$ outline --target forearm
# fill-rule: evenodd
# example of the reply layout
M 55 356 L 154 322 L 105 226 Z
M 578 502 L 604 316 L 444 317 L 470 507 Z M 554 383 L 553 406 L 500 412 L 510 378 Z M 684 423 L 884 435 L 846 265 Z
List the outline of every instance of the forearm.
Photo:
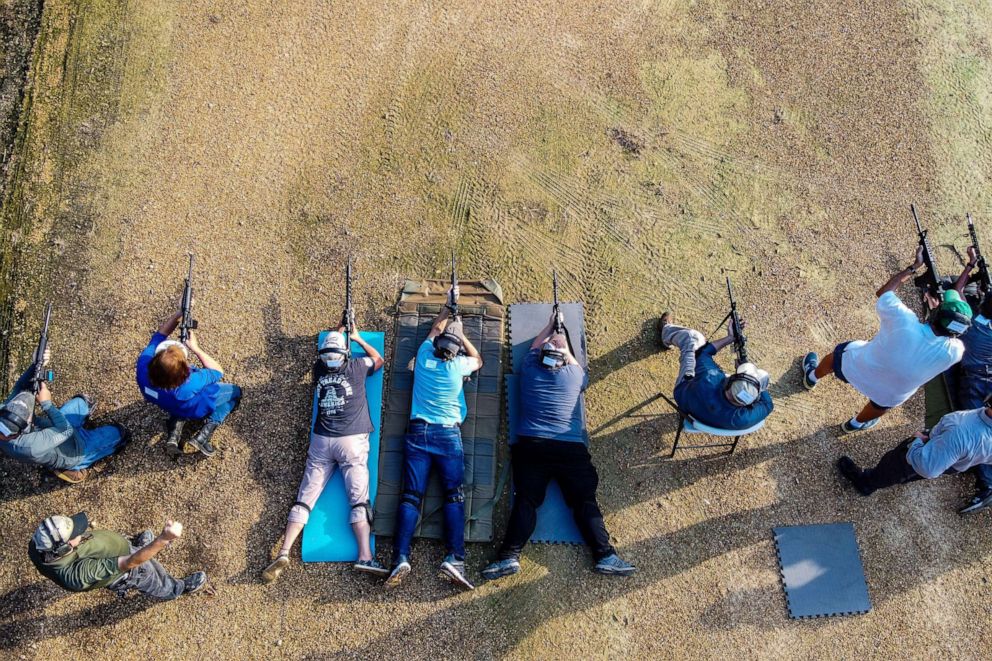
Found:
M 468 338 L 467 336 L 463 336 L 463 347 L 466 355 L 472 358 L 475 358 L 479 360 L 480 364 L 482 363 L 482 359 L 480 354 L 472 342 Z
M 157 332 L 168 337 L 177 327 L 181 319 L 181 313 L 177 313 L 161 323 Z
M 128 556 L 123 556 L 118 559 L 118 565 L 121 571 L 128 571 L 146 562 L 156 556 L 160 551 L 168 546 L 171 543 L 159 536 L 149 544 L 139 549 Z
M 450 310 L 446 307 L 443 307 L 441 311 L 434 321 L 430 335 L 435 336 L 441 334 L 447 326 L 450 314 Z
M 374 361 L 378 361 L 382 359 L 381 355 L 378 351 L 358 335 L 354 340 L 365 352 L 367 356 Z
M 41 403 L 40 407 L 42 411 L 48 418 L 51 424 L 50 430 L 65 434 L 71 434 L 72 428 L 67 419 L 58 407 L 56 407 L 52 401 L 48 400 Z
M 551 336 L 553 329 L 554 320 L 550 320 L 546 326 L 539 332 L 532 343 L 531 348 L 533 349 L 540 348 L 544 343 L 548 341 Z
M 918 438 L 912 441 L 907 450 L 906 460 L 919 475 L 927 479 L 932 479 L 941 475 L 957 461 L 956 457 L 951 456 L 944 444 L 939 439 L 935 441 L 932 437 L 927 443 Z
M 224 370 L 220 364 L 208 354 L 199 349 L 194 352 L 204 368 L 215 370 L 223 374 Z
M 954 284 L 953 289 L 957 291 L 963 298 L 964 295 L 964 289 L 968 282 L 973 266 L 969 263 L 965 265 L 963 270 Z
M 718 352 L 733 342 L 733 338 L 729 336 L 724 337 L 713 341 L 711 343 L 714 348 L 716 352 Z
M 915 273 L 915 269 L 909 267 L 896 273 L 876 292 L 876 296 L 880 297 L 889 291 L 894 292 L 903 284 Z

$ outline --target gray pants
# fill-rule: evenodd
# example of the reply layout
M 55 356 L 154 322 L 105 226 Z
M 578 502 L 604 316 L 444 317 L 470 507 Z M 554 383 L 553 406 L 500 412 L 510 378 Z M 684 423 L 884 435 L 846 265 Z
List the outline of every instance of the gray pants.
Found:
M 185 585 L 182 580 L 173 578 L 161 564 L 153 558 L 130 570 L 124 578 L 107 587 L 123 598 L 129 590 L 134 589 L 146 596 L 161 600 L 172 600 L 184 593 Z M 132 544 L 131 554 L 138 550 Z
M 677 387 L 685 378 L 695 376 L 696 362 L 696 351 L 705 345 L 707 341 L 704 335 L 696 330 L 672 324 L 667 324 L 662 334 L 662 341 L 677 348 L 680 352 L 679 372 L 675 383 Z

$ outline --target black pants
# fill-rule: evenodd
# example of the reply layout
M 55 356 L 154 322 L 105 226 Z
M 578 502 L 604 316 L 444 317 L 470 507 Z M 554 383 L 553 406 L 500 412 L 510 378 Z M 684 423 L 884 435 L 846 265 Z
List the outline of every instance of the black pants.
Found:
M 914 438 L 910 437 L 881 457 L 878 463 L 874 468 L 864 470 L 861 483 L 873 490 L 883 489 L 923 478 L 912 467 L 906 459 L 909 447 Z
M 583 538 L 597 561 L 614 553 L 596 497 L 598 475 L 585 445 L 581 443 L 536 439 L 524 437 L 511 447 L 514 487 L 514 502 L 508 525 L 508 529 L 499 553 L 501 559 L 518 557 L 534 530 L 537 522 L 537 510 L 543 502 L 550 480 L 556 480 L 573 515 Z

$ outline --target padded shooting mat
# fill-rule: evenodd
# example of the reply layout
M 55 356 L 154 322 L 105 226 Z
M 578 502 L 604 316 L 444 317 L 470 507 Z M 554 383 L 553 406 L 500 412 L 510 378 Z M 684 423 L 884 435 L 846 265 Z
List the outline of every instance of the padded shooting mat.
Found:
M 869 612 L 871 605 L 854 528 L 852 523 L 781 527 L 773 530 L 784 587 L 791 618 L 803 618 L 858 614 Z
M 493 539 L 493 501 L 496 496 L 497 442 L 500 432 L 502 365 L 505 310 L 499 285 L 491 280 L 459 282 L 460 294 L 459 307 L 465 334 L 481 353 L 485 365 L 463 385 L 468 413 L 461 430 L 465 459 L 465 482 L 464 487 L 466 518 L 465 541 L 470 542 L 487 542 Z M 380 480 L 373 527 L 376 534 L 392 536 L 403 484 L 404 440 L 410 413 L 413 379 L 410 367 L 418 349 L 429 333 L 433 322 L 445 302 L 445 293 L 450 284 L 447 280 L 408 281 L 404 285 L 397 308 L 395 324 L 395 344 L 389 367 L 389 383 L 385 406 L 379 470 Z M 421 508 L 421 518 L 414 535 L 434 539 L 443 539 L 443 494 L 436 471 L 432 472 Z
M 529 541 L 534 543 L 585 544 L 575 522 L 572 512 L 565 502 L 564 497 L 556 481 L 552 480 L 549 484 L 543 503 L 537 512 L 537 525 Z M 526 303 L 510 305 L 510 333 L 513 370 L 519 373 L 522 362 L 534 339 L 547 323 L 552 313 L 552 305 L 541 303 Z M 587 366 L 586 338 L 584 328 L 583 308 L 581 303 L 560 303 L 573 354 L 583 367 Z M 509 374 L 506 379 L 508 420 L 508 437 L 515 441 L 516 418 L 518 410 L 519 395 L 517 377 Z M 584 396 L 582 396 L 572 424 L 574 430 L 581 430 L 586 434 Z
M 351 508 L 347 496 L 341 472 L 336 469 L 314 507 L 304 528 L 301 554 L 304 562 L 350 562 L 358 559 L 358 549 L 349 520 Z M 383 370 L 379 370 L 366 379 L 366 394 L 374 431 L 370 434 L 368 467 L 370 475 L 370 499 L 374 504 L 376 499 L 382 404 Z M 360 336 L 380 354 L 384 354 L 384 332 L 364 332 Z M 357 343 L 351 342 L 352 357 L 362 357 L 368 355 Z M 317 414 L 317 389 L 314 389 L 310 430 Z M 319 347 L 328 331 L 324 331 L 319 334 L 317 343 Z M 373 552 L 375 540 L 371 540 Z
M 931 430 L 942 417 L 956 409 L 951 393 L 946 373 L 938 375 L 924 385 L 925 416 L 924 427 Z M 958 366 L 952 366 L 952 370 Z

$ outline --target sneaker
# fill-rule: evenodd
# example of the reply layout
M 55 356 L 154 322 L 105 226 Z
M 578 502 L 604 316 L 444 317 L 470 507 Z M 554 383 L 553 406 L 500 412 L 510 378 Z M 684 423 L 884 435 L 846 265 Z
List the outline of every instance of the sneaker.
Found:
M 169 456 L 176 457 L 183 454 L 181 447 L 181 438 L 185 420 L 173 417 L 170 417 L 167 424 L 167 430 L 168 434 L 165 445 L 166 452 Z
M 205 587 L 207 580 L 207 576 L 205 572 L 201 571 L 197 571 L 182 579 L 182 581 L 185 587 L 182 594 L 186 594 L 191 595 L 197 593 Z
M 842 456 L 837 461 L 836 465 L 841 474 L 864 496 L 869 496 L 875 491 L 864 484 L 864 472 L 849 456 Z
M 133 546 L 139 549 L 150 544 L 155 538 L 155 533 L 151 530 L 145 530 L 131 539 Z
M 959 510 L 959 514 L 968 514 L 978 512 L 992 505 L 992 489 L 988 489 L 979 493 L 971 500 L 967 506 Z
M 495 561 L 482 570 L 482 576 L 487 580 L 492 580 L 519 573 L 521 569 L 519 562 L 517 558 L 508 558 Z
M 210 457 L 214 455 L 216 451 L 210 440 L 215 430 L 218 428 L 219 424 L 212 421 L 207 421 L 201 428 L 187 443 L 205 456 Z
M 663 341 L 663 333 L 665 328 L 671 321 L 671 313 L 666 311 L 662 314 L 657 323 L 657 341 L 662 352 L 663 351 L 667 351 L 671 349 L 671 345 Z
M 841 428 L 844 433 L 852 433 L 869 430 L 878 424 L 880 418 L 875 418 L 865 423 L 859 427 L 852 425 L 850 420 L 843 422 Z
M 271 583 L 277 579 L 285 569 L 289 567 L 290 563 L 288 555 L 280 554 L 274 561 L 270 563 L 262 573 L 262 578 L 265 583 Z
M 96 401 L 91 395 L 84 393 L 77 393 L 71 398 L 77 398 L 81 399 L 86 403 L 88 411 L 85 417 L 87 418 L 91 417 L 93 413 L 96 406 Z
M 808 390 L 812 390 L 818 384 L 810 380 L 810 375 L 815 370 L 818 365 L 819 361 L 817 354 L 813 352 L 810 352 L 805 355 L 802 362 L 803 376 L 803 385 Z
M 452 554 L 448 554 L 444 559 L 439 569 L 439 576 L 444 579 L 465 589 L 470 590 L 474 590 L 474 586 L 469 582 L 465 576 L 465 568 L 464 561 L 458 559 Z
M 57 469 L 52 471 L 56 477 L 71 484 L 76 484 L 85 480 L 88 475 L 88 469 L 71 470 L 67 469 Z
M 382 577 L 390 575 L 390 571 L 376 560 L 373 559 L 364 561 L 360 560 L 356 561 L 352 568 L 356 571 L 371 574 L 378 577 Z
M 621 559 L 617 554 L 614 553 L 603 558 L 596 563 L 594 570 L 597 573 L 605 575 L 628 576 L 636 572 L 636 567 Z
M 385 582 L 385 586 L 388 588 L 394 588 L 400 584 L 405 577 L 411 570 L 411 566 L 406 556 L 400 556 L 398 560 L 394 566 Z

